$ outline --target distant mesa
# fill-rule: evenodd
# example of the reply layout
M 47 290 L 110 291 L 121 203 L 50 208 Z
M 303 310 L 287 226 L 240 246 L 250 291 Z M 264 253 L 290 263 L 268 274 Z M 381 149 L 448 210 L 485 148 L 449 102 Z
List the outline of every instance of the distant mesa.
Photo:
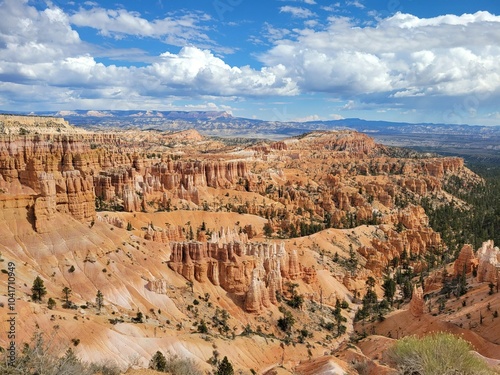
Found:
M 18 115 L 0 114 L 0 134 L 17 135 L 40 134 L 62 134 L 85 133 L 83 129 L 78 129 L 70 125 L 68 121 L 64 120 L 64 118 L 44 116 L 24 116 Z

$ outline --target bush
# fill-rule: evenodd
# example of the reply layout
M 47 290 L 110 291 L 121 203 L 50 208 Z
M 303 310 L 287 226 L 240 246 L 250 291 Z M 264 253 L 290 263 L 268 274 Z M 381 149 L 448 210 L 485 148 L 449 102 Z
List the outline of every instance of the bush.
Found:
M 158 351 L 153 357 L 150 363 L 150 368 L 157 369 L 161 371 L 177 375 L 203 375 L 203 373 L 198 367 L 192 359 L 184 359 L 170 353 L 169 352 L 166 358 L 162 353 Z M 156 365 L 161 365 L 157 368 L 151 366 L 156 364 Z M 156 356 L 156 363 L 154 360 Z
M 208 328 L 204 320 L 202 319 L 198 325 L 197 327 L 197 331 L 198 333 L 207 334 L 208 332 Z
M 460 338 L 449 333 L 435 333 L 422 338 L 418 338 L 413 336 L 406 337 L 396 342 L 394 346 L 388 352 L 389 357 L 401 374 L 420 374 L 424 375 L 453 374 L 473 375 L 486 374 L 495 374 L 495 372 L 488 367 L 487 364 L 470 352 L 471 346 L 468 342 Z
M 0 353 L 0 374 L 5 375 L 24 375 L 29 374 L 52 375 L 120 375 L 119 369 L 115 366 L 91 364 L 89 365 L 77 358 L 72 350 L 68 349 L 60 358 L 51 352 L 52 342 L 46 342 L 42 334 L 38 332 L 32 337 L 31 344 L 25 344 L 21 351 L 20 350 L 15 362 L 11 366 L 6 358 L 7 352 Z
M 49 298 L 47 304 L 48 308 L 52 310 L 56 306 L 56 302 L 53 298 Z
M 166 364 L 167 362 L 165 356 L 159 351 L 157 351 L 152 358 L 149 363 L 149 368 L 157 371 L 164 372 L 165 372 Z
M 94 363 L 89 366 L 89 370 L 91 374 L 100 375 L 119 375 L 122 373 L 116 364 L 94 364 Z
M 37 276 L 34 281 L 31 289 L 32 293 L 32 300 L 36 302 L 38 301 L 38 302 L 42 301 L 43 296 L 47 294 L 46 288 L 45 288 L 43 280 L 38 276 Z
M 288 311 L 284 311 L 283 316 L 277 320 L 277 324 L 280 329 L 284 332 L 286 333 L 290 333 L 293 326 L 295 322 L 295 320 L 292 314 Z
M 215 374 L 218 375 L 232 375 L 234 374 L 234 370 L 232 365 L 229 361 L 227 357 L 228 356 L 225 356 L 218 366 L 216 371 Z

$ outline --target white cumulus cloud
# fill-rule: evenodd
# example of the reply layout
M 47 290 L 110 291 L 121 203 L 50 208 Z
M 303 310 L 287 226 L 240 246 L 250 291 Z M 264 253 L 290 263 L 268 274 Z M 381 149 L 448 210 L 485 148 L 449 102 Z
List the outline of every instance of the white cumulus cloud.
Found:
M 284 7 L 280 7 L 280 12 L 283 13 L 290 13 L 293 17 L 298 18 L 310 18 L 316 15 L 310 10 L 302 7 L 288 6 L 282 6 Z
M 83 42 L 72 26 L 72 22 L 84 23 L 78 19 L 82 12 L 70 17 L 53 4 L 42 11 L 28 5 L 27 1 L 5 0 L 0 5 L 0 12 L 6 21 L 0 24 L 0 103 L 5 106 L 34 105 L 44 103 L 49 106 L 62 106 L 69 108 L 99 107 L 104 104 L 111 108 L 147 107 L 146 102 L 162 103 L 162 98 L 187 97 L 192 99 L 204 97 L 237 97 L 277 95 L 297 95 L 299 91 L 296 83 L 287 74 L 286 68 L 281 64 L 254 69 L 249 66 L 231 66 L 215 55 L 210 50 L 187 45 L 177 53 L 166 52 L 156 57 L 154 62 L 140 66 L 119 66 L 98 61 L 94 54 L 96 47 Z M 156 23 L 143 20 L 137 14 L 124 11 L 109 12 L 99 8 L 93 8 L 92 13 L 87 15 L 92 20 L 87 22 L 103 32 L 158 36 L 169 34 L 177 25 L 169 20 L 161 20 Z M 178 22 L 190 26 L 189 22 Z
M 326 92 L 349 98 L 356 95 L 383 94 L 388 98 L 430 96 L 456 96 L 477 93 L 494 93 L 500 96 L 500 64 L 495 63 L 500 60 L 500 17 L 486 12 L 457 16 L 443 16 L 427 19 L 399 13 L 389 18 L 380 20 L 376 26 L 360 27 L 347 18 L 332 17 L 322 30 L 295 30 L 294 36 L 275 41 L 273 47 L 261 55 L 261 61 L 268 65 L 282 64 L 286 67 L 288 75 L 297 81 L 302 92 Z
M 203 14 L 186 14 L 181 16 L 175 17 L 158 18 L 151 21 L 141 16 L 141 14 L 136 12 L 132 12 L 125 9 L 107 9 L 98 6 L 88 9 L 81 9 L 70 17 L 71 23 L 81 27 L 88 27 L 96 29 L 103 35 L 118 38 L 128 35 L 161 39 L 170 44 L 182 46 L 189 42 L 211 42 L 210 39 L 203 30 L 204 28 L 200 25 L 200 21 L 207 21 L 209 17 Z

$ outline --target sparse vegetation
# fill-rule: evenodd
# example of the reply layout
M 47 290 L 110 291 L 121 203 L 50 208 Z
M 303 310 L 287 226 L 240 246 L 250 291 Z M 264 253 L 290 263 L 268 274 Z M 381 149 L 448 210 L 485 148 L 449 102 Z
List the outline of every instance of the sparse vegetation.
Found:
M 99 311 L 100 311 L 103 305 L 104 299 L 104 297 L 101 291 L 99 290 L 98 289 L 96 296 L 96 305 Z
M 203 373 L 198 367 L 193 360 L 180 358 L 179 356 L 168 352 L 166 357 L 161 351 L 157 351 L 150 360 L 149 364 L 149 368 L 157 371 L 162 372 L 168 373 L 172 375 L 203 375 Z
M 45 341 L 43 334 L 37 331 L 29 344 L 24 344 L 23 348 L 19 352 L 17 357 L 14 363 L 9 363 L 6 357 L 8 352 L 4 351 L 0 352 L 0 373 L 3 375 L 26 375 L 30 374 L 49 375 L 120 375 L 120 370 L 116 365 L 95 363 L 87 364 L 78 359 L 70 347 L 64 354 L 60 356 L 56 355 L 52 350 L 54 338 L 48 341 L 50 342 Z
M 136 317 L 132 318 L 132 321 L 135 323 L 143 323 L 144 321 L 144 316 L 142 312 L 138 311 L 136 315 Z
M 226 355 L 224 357 L 221 362 L 220 362 L 214 375 L 232 375 L 234 374 L 234 370 L 232 365 L 228 359 Z
M 50 309 L 52 309 L 56 307 L 56 302 L 53 298 L 49 298 L 47 302 L 47 307 Z
M 34 281 L 31 289 L 32 293 L 32 300 L 35 302 L 41 302 L 43 297 L 47 294 L 47 293 L 43 280 L 39 277 L 41 276 L 37 276 Z
M 390 360 L 398 370 L 400 374 L 419 374 L 426 375 L 441 374 L 484 375 L 496 373 L 487 366 L 485 362 L 471 352 L 471 345 L 463 339 L 448 333 L 436 333 L 424 337 L 420 339 L 413 336 L 406 337 L 396 342 L 392 348 L 388 352 Z
M 65 286 L 62 290 L 64 300 L 63 307 L 64 308 L 70 308 L 72 304 L 72 303 L 69 299 L 72 293 L 72 291 L 69 287 Z
M 295 324 L 295 319 L 290 311 L 282 309 L 283 316 L 277 320 L 277 324 L 280 329 L 284 332 L 288 334 L 290 334 L 294 324 Z

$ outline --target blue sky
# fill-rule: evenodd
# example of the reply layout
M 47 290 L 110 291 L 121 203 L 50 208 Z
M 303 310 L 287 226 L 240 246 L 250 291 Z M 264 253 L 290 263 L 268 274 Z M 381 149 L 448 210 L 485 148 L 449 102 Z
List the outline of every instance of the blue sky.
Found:
M 441 0 L 358 0 L 338 1 L 302 0 L 210 0 L 86 1 L 0 0 L 0 109 L 6 111 L 54 111 L 122 109 L 160 110 L 224 110 L 241 117 L 288 121 L 325 120 L 356 117 L 372 120 L 500 125 L 500 3 L 496 0 L 457 1 Z

